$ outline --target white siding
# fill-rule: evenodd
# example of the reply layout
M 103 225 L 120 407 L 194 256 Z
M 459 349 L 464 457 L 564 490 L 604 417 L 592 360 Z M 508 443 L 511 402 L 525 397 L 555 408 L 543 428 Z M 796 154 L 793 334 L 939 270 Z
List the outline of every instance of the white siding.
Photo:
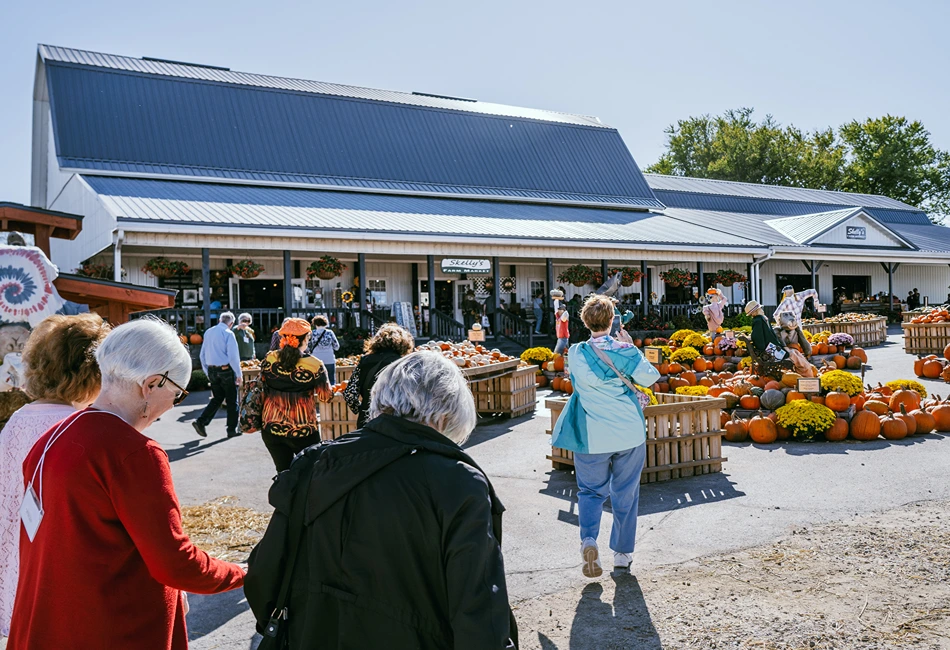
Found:
M 874 221 L 861 214 L 835 227 L 815 240 L 813 244 L 855 246 L 866 246 L 884 248 L 907 248 L 896 238 Z M 847 238 L 847 227 L 865 227 L 866 239 L 860 240 Z
M 81 262 L 112 246 L 116 221 L 105 209 L 97 197 L 75 174 L 59 194 L 55 201 L 47 208 L 68 213 L 83 215 L 82 230 L 75 240 L 51 239 L 51 260 L 64 272 L 71 272 L 77 268 Z

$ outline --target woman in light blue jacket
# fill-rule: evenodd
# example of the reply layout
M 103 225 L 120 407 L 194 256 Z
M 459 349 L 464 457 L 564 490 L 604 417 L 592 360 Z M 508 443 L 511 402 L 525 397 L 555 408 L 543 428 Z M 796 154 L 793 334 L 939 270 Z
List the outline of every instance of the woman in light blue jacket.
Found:
M 311 322 L 313 329 L 308 353 L 321 361 L 326 368 L 330 384 L 335 384 L 335 351 L 339 350 L 340 344 L 334 332 L 328 328 L 328 323 L 326 318 L 322 316 L 315 316 Z
M 553 431 L 552 445 L 574 452 L 575 471 L 578 488 L 578 507 L 584 576 L 597 577 L 602 573 L 597 542 L 604 502 L 610 496 L 613 516 L 610 547 L 614 552 L 614 568 L 629 569 L 635 545 L 640 477 L 645 461 L 645 426 L 642 408 L 646 395 L 629 387 L 628 383 L 649 387 L 659 378 L 659 372 L 645 359 L 633 344 L 619 342 L 608 335 L 615 315 L 611 298 L 593 294 L 587 299 L 580 317 L 591 332 L 591 340 L 572 345 L 569 354 L 569 366 L 574 392 Z

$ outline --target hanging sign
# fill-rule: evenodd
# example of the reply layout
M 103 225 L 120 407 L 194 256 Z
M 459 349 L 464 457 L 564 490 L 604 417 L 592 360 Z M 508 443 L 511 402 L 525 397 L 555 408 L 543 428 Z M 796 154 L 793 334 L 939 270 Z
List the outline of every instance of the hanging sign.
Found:
M 491 262 L 487 259 L 446 258 L 441 260 L 441 271 L 444 273 L 455 273 L 460 274 L 464 273 L 477 274 L 487 274 L 491 273 Z
M 846 229 L 846 239 L 862 240 L 866 240 L 866 227 L 848 226 Z

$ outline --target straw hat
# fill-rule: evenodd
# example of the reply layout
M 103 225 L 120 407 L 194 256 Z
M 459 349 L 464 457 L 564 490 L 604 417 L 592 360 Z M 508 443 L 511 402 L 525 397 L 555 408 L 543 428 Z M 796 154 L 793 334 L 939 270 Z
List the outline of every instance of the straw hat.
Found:
M 761 308 L 761 306 L 758 302 L 754 300 L 749 300 L 746 304 L 744 308 L 745 315 L 750 315 L 757 310 Z

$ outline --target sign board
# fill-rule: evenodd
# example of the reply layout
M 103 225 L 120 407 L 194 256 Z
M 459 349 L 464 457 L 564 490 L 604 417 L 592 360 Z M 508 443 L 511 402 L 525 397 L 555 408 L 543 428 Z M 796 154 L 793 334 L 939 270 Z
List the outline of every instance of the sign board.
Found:
M 644 348 L 644 354 L 647 361 L 651 363 L 657 364 L 661 363 L 662 359 L 662 351 L 660 347 L 649 346 Z
M 818 304 L 816 309 L 818 313 L 826 313 L 827 311 L 827 305 L 825 304 Z
M 797 390 L 803 394 L 812 393 L 819 393 L 821 388 L 819 378 L 799 378 L 797 382 Z
M 866 227 L 854 226 L 846 226 L 846 239 L 862 240 L 866 240 Z
M 468 340 L 472 342 L 485 342 L 486 334 L 484 329 L 475 330 L 471 328 L 468 332 Z
M 735 335 L 734 331 L 730 330 L 724 330 L 722 333 L 723 337 L 728 340 L 731 340 L 735 339 Z
M 443 273 L 466 274 L 487 274 L 491 273 L 491 261 L 487 259 L 445 258 L 441 260 L 441 270 Z

